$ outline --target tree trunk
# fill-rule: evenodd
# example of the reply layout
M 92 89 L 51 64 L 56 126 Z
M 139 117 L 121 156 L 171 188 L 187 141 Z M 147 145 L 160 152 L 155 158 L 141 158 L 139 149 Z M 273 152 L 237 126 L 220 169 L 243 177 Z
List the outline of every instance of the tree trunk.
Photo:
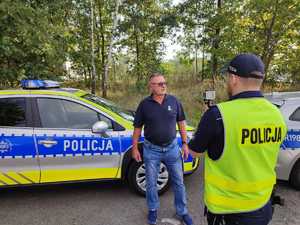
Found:
M 111 63 L 112 53 L 113 42 L 114 38 L 115 30 L 117 26 L 118 20 L 118 11 L 120 3 L 121 0 L 116 0 L 116 5 L 115 12 L 113 20 L 112 34 L 110 42 L 110 44 L 108 52 L 107 63 L 105 64 L 104 77 L 103 87 L 104 87 L 102 94 L 103 97 L 106 97 L 107 95 L 107 82 L 108 74 L 109 64 Z
M 204 78 L 204 74 L 205 64 L 204 66 L 205 60 L 205 44 L 203 41 L 202 55 L 202 75 L 201 80 L 205 79 Z
M 90 37 L 91 41 L 91 55 L 92 73 L 91 86 L 91 90 L 92 94 L 95 94 L 96 86 L 96 70 L 95 66 L 94 49 L 94 7 L 93 0 L 90 0 L 91 14 L 91 33 Z
M 88 73 L 89 81 L 88 86 L 91 90 L 92 86 L 92 74 L 90 66 L 88 66 L 87 70 L 88 68 Z
M 197 36 L 196 32 L 197 34 L 197 26 L 194 31 L 195 46 L 195 77 L 199 76 L 198 75 L 198 46 L 196 36 Z
M 99 65 L 96 67 L 97 75 L 97 85 L 100 86 L 101 84 L 101 77 L 103 65 L 101 59 L 101 40 L 100 33 L 103 33 L 102 32 L 101 28 L 102 18 L 102 9 L 101 0 L 97 0 L 96 2 L 97 6 L 97 10 L 98 14 L 96 16 L 95 20 L 96 20 L 95 24 L 96 32 L 96 42 L 95 40 L 96 45 L 97 59 L 96 65 Z M 100 32 L 99 31 L 100 29 Z
M 275 5 L 275 10 L 272 16 L 271 22 L 269 26 L 265 26 L 266 42 L 265 40 L 264 48 L 262 54 L 262 61 L 264 62 L 265 66 L 265 74 L 266 72 L 265 80 L 267 76 L 267 72 L 271 61 L 274 55 L 274 51 L 275 43 L 272 43 L 273 35 L 273 29 L 278 11 L 278 4 L 279 4 L 278 0 L 276 0 Z
M 102 6 L 101 6 L 99 1 L 98 0 L 99 14 L 99 22 L 100 30 L 101 48 L 101 52 L 99 49 L 99 54 L 100 54 L 99 58 L 101 58 L 101 83 L 102 95 L 103 97 L 107 97 L 106 85 L 105 76 L 106 55 L 105 42 L 104 26 L 103 21 Z
M 218 60 L 217 56 L 216 51 L 219 47 L 220 37 L 220 27 L 217 26 L 215 30 L 215 34 L 213 42 L 213 47 L 212 64 L 212 71 L 213 85 L 215 85 L 215 78 L 217 74 L 218 64 Z M 219 14 L 222 4 L 222 0 L 218 0 L 217 3 L 217 8 L 218 14 Z
M 137 70 L 136 68 L 137 74 L 137 81 L 138 83 L 141 79 L 140 68 L 139 56 L 140 52 L 139 46 L 140 48 L 139 43 L 138 35 L 137 33 L 135 25 L 134 27 L 134 33 L 135 41 L 136 57 L 136 66 Z

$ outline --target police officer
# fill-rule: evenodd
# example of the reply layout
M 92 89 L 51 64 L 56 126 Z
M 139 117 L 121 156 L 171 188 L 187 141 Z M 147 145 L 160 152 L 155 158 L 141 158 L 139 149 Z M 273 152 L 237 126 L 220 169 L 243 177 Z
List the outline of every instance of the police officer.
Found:
M 142 100 L 137 109 L 134 122 L 133 145 L 132 156 L 137 161 L 141 161 L 141 155 L 138 149 L 138 140 L 141 134 L 143 126 L 145 139 L 143 147 L 143 157 L 146 169 L 146 198 L 149 211 L 148 216 L 148 224 L 156 224 L 157 220 L 157 211 L 159 207 L 159 202 L 157 190 L 157 182 L 161 160 L 166 164 L 171 180 L 172 187 L 175 195 L 174 201 L 177 214 L 186 225 L 191 225 L 194 223 L 188 213 L 185 189 L 183 181 L 183 173 L 181 152 L 177 142 L 176 133 L 176 124 L 178 124 L 183 146 L 183 154 L 185 159 L 187 159 L 189 152 L 187 145 L 187 136 L 185 126 L 185 115 L 181 103 L 173 96 L 166 93 L 167 89 L 165 78 L 162 74 L 154 73 L 149 80 L 149 86 L 151 95 Z
M 264 76 L 264 65 L 260 58 L 253 54 L 240 54 L 231 61 L 228 67 L 226 76 L 228 93 L 230 97 L 229 101 L 224 102 L 212 107 L 205 112 L 192 139 L 188 145 L 193 155 L 205 152 L 204 193 L 204 198 L 207 214 L 208 225 L 224 224 L 229 225 L 237 224 L 246 225 L 267 225 L 272 218 L 272 211 L 270 199 L 273 187 L 276 181 L 275 167 L 280 146 L 286 134 L 287 129 L 283 117 L 278 108 L 265 99 L 260 91 Z

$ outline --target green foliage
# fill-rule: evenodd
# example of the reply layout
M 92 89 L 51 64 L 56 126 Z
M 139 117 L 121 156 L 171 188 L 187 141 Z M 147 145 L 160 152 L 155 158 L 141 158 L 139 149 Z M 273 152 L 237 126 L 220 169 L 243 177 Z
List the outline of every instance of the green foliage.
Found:
M 60 1 L 55 2 L 41 1 L 37 2 L 33 1 L 13 1 L 5 0 L 0 3 L 0 65 L 0 82 L 12 86 L 16 85 L 16 81 L 25 77 L 51 78 L 65 75 L 64 64 L 66 60 L 66 50 L 67 46 L 65 41 L 67 34 L 64 26 L 64 15 L 67 1 L 60 2 Z
M 220 5 L 216 6 L 216 1 L 206 0 L 187 0 L 178 7 L 179 12 L 183 13 L 183 17 L 179 17 L 184 29 L 184 35 L 181 41 L 184 43 L 187 51 L 191 53 L 191 49 L 197 50 L 198 46 L 202 46 L 202 51 L 205 51 L 208 62 L 209 73 L 213 73 L 213 61 L 215 56 L 217 60 L 217 71 L 236 54 L 246 52 L 250 52 L 260 55 L 266 65 L 267 79 L 276 81 L 283 78 L 289 78 L 293 80 L 299 80 L 299 58 L 297 59 L 299 55 L 300 25 L 300 8 L 299 1 L 295 0 L 271 0 L 223 1 L 219 0 Z M 188 57 L 194 59 L 194 55 Z
M 282 81 L 295 83 L 300 82 L 300 7 L 299 0 L 248 0 L 242 1 L 234 0 L 230 1 L 220 0 L 186 0 L 175 6 L 172 5 L 172 0 L 123 0 L 118 13 L 119 22 L 117 30 L 113 30 L 114 15 L 116 7 L 116 0 L 93 0 L 94 18 L 91 18 L 91 0 L 39 0 L 22 1 L 1 0 L 0 8 L 0 87 L 16 86 L 19 80 L 26 77 L 32 77 L 81 81 L 82 86 L 90 88 L 91 84 L 91 73 L 92 69 L 91 60 L 91 21 L 94 21 L 94 34 L 95 46 L 94 50 L 98 90 L 104 87 L 104 68 L 108 61 L 108 48 L 112 45 L 112 61 L 109 66 L 108 87 L 113 88 L 114 83 L 127 82 L 133 82 L 139 90 L 144 89 L 149 74 L 159 71 L 166 74 L 173 80 L 179 80 L 183 77 L 191 77 L 199 81 L 216 75 L 224 65 L 235 55 L 242 52 L 252 52 L 261 56 L 266 65 L 268 83 Z M 168 38 L 174 42 L 179 41 L 183 47 L 183 51 L 179 53 L 174 61 L 165 62 L 162 60 L 165 49 L 163 38 Z
M 132 66 L 128 68 L 131 76 L 136 77 L 136 83 L 138 88 L 143 88 L 147 82 L 147 78 L 150 74 L 161 70 L 160 64 L 162 53 L 162 44 L 161 40 L 168 32 L 167 26 L 172 26 L 176 24 L 176 21 L 173 14 L 168 12 L 170 5 L 170 1 L 165 0 L 155 1 L 151 0 L 137 1 L 128 0 L 123 2 L 121 12 L 124 17 L 119 28 L 120 31 L 123 37 L 121 43 L 124 46 L 128 47 L 128 54 L 130 57 L 128 64 Z

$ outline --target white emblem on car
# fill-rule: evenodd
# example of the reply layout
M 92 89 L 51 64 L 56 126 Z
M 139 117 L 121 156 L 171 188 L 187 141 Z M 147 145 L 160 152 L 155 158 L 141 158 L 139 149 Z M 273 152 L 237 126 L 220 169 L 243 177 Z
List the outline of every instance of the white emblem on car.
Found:
M 4 139 L 0 141 L 0 153 L 5 153 L 9 151 L 11 151 L 12 147 L 12 143 L 8 140 L 6 139 Z

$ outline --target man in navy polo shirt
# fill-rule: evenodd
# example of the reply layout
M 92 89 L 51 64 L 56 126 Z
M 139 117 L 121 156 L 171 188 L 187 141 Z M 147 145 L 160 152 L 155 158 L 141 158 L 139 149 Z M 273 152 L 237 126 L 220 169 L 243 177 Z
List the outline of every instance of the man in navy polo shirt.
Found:
M 191 151 L 192 155 L 196 156 L 200 153 L 208 152 L 205 156 L 205 178 L 204 199 L 207 210 L 207 220 L 209 225 L 232 225 L 236 224 L 249 225 L 267 225 L 272 218 L 272 209 L 270 199 L 273 187 L 276 181 L 275 167 L 280 146 L 286 133 L 286 126 L 283 118 L 278 108 L 264 98 L 260 90 L 264 75 L 264 65 L 261 59 L 253 54 L 240 54 L 231 61 L 228 67 L 226 76 L 228 93 L 230 97 L 229 101 L 224 102 L 212 107 L 205 112 L 192 139 L 188 145 Z
M 141 101 L 137 109 L 134 122 L 133 145 L 132 156 L 138 162 L 142 161 L 141 155 L 138 149 L 138 142 L 143 126 L 145 139 L 143 147 L 143 158 L 146 169 L 146 198 L 149 211 L 148 216 L 148 224 L 156 224 L 157 218 L 157 211 L 159 207 L 159 201 L 157 189 L 157 180 L 161 161 L 164 161 L 168 169 L 175 198 L 176 213 L 186 225 L 193 225 L 192 220 L 188 213 L 186 195 L 183 180 L 182 155 L 176 139 L 176 124 L 178 124 L 183 146 L 182 147 L 184 159 L 187 159 L 189 152 L 187 145 L 187 137 L 185 125 L 185 115 L 181 103 L 173 96 L 166 93 L 167 89 L 164 75 L 156 73 L 151 76 L 149 80 L 149 88 L 152 94 Z

